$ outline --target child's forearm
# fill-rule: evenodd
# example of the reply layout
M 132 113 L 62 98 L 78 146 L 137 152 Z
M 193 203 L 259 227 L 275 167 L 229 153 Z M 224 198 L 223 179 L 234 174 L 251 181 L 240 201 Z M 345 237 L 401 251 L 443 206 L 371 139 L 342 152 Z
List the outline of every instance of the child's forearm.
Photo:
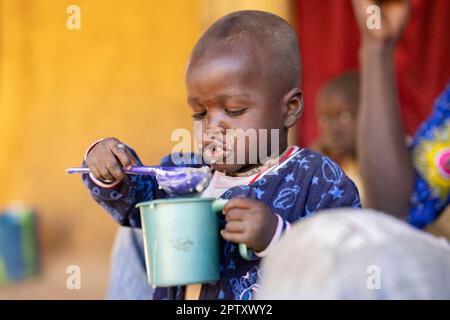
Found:
M 92 198 L 116 220 L 119 224 L 124 226 L 141 227 L 139 208 L 134 208 L 137 203 L 154 199 L 155 197 L 156 182 L 153 177 L 147 176 L 129 176 L 118 184 L 111 187 L 100 186 L 86 174 L 83 177 L 83 181 L 90 192 Z
M 391 214 L 403 219 L 407 217 L 410 194 L 413 186 L 414 174 L 405 140 L 405 134 L 399 109 L 394 70 L 394 47 L 383 44 L 372 43 L 363 41 L 360 51 L 361 77 L 361 96 L 358 126 L 357 149 L 360 168 L 364 183 L 368 206 Z
M 157 197 L 157 183 L 155 178 L 150 176 L 134 175 L 128 176 L 123 180 L 107 184 L 97 179 L 91 174 L 83 174 L 83 181 L 94 200 L 114 218 L 119 224 L 124 226 L 141 227 L 140 214 L 135 205 L 140 202 L 151 200 Z M 142 164 L 138 156 L 131 148 L 127 147 L 130 153 L 136 158 L 140 166 Z M 82 167 L 86 167 L 85 161 Z M 90 149 L 88 149 L 87 154 Z

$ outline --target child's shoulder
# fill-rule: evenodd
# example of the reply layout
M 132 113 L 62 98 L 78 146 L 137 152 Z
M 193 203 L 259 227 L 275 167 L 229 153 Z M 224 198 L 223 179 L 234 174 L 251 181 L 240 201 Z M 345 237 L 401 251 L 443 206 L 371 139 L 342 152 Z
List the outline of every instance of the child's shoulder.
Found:
M 256 198 L 264 201 L 277 212 L 290 217 L 291 221 L 295 221 L 299 216 L 310 215 L 322 209 L 336 207 L 361 207 L 356 186 L 345 174 L 338 164 L 327 157 L 318 152 L 303 148 L 296 147 L 294 152 L 277 164 L 256 180 L 250 187 L 255 189 L 254 194 Z M 245 190 L 248 194 L 252 195 L 252 190 Z
M 286 169 L 292 171 L 296 171 L 303 179 L 307 176 L 316 176 L 319 174 L 323 176 L 327 181 L 331 181 L 335 182 L 341 179 L 345 175 L 343 171 L 339 165 L 335 162 L 326 156 L 316 151 L 305 148 L 295 147 L 298 149 L 295 153 L 289 160 L 286 164 Z
M 317 193 L 321 192 L 318 190 L 338 190 L 346 189 L 357 192 L 357 188 L 353 182 L 344 172 L 338 164 L 326 156 L 318 152 L 303 148 L 297 147 L 297 151 L 283 163 L 280 164 L 266 175 L 268 182 L 281 188 L 291 187 L 296 186 L 302 189 Z
M 298 151 L 295 153 L 295 157 L 298 158 L 302 158 L 313 159 L 315 159 L 310 161 L 314 162 L 320 162 L 325 158 L 330 159 L 318 151 L 316 151 L 311 149 L 299 147 L 296 147 Z

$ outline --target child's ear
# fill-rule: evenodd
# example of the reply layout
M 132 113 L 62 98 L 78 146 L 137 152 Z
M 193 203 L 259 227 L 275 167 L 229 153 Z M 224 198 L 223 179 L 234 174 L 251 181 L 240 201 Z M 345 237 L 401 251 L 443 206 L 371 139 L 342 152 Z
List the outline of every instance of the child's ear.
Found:
M 299 88 L 294 88 L 288 92 L 285 96 L 283 100 L 284 110 L 283 120 L 285 128 L 290 128 L 295 125 L 295 124 L 300 117 L 303 110 L 303 102 L 302 93 Z

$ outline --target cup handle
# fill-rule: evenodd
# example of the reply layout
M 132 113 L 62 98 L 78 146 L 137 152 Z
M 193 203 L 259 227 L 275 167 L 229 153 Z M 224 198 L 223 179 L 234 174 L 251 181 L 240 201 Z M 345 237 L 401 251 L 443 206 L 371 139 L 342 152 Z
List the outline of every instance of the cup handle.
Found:
M 217 199 L 212 202 L 212 210 L 215 212 L 219 212 L 223 211 L 224 208 L 226 204 L 229 200 L 227 199 Z
M 248 261 L 252 260 L 252 255 L 251 250 L 249 250 L 246 244 L 239 244 L 239 252 L 242 258 Z M 227 199 L 217 199 L 212 202 L 212 208 L 214 212 L 218 212 L 222 211 L 226 204 L 229 200 Z
M 239 252 L 242 258 L 248 261 L 251 261 L 252 259 L 253 254 L 252 254 L 251 250 L 249 250 L 246 244 L 241 244 L 243 243 L 239 244 Z

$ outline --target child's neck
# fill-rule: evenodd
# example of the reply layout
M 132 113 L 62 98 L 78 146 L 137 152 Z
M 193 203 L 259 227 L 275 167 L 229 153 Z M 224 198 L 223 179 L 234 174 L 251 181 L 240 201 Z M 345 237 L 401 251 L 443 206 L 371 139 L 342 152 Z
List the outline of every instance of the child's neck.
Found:
M 248 176 L 256 174 L 268 166 L 272 166 L 273 162 L 282 157 L 288 150 L 287 146 L 285 146 L 282 150 L 281 154 L 272 155 L 262 160 L 259 160 L 257 164 L 249 164 L 244 166 L 235 172 L 231 173 L 227 173 L 227 175 L 232 176 Z

